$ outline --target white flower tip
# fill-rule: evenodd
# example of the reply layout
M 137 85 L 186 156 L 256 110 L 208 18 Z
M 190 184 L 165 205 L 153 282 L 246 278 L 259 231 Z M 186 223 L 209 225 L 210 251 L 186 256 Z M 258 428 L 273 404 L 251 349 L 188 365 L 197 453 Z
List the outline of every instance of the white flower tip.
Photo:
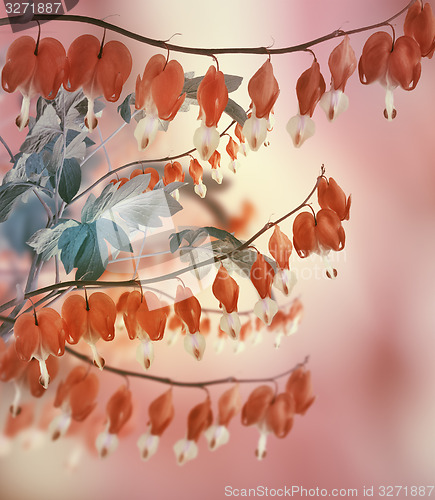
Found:
M 205 349 L 206 345 L 206 341 L 204 336 L 198 332 L 193 333 L 195 334 L 186 333 L 184 340 L 184 346 L 186 351 L 199 361 L 202 359 Z
M 255 304 L 254 309 L 254 314 L 264 323 L 268 326 L 270 325 L 274 317 L 278 311 L 278 306 L 276 302 L 267 296 L 265 299 L 261 299 Z
M 195 442 L 187 439 L 183 439 L 176 442 L 174 446 L 174 452 L 176 456 L 178 466 L 184 465 L 188 461 L 192 460 L 196 458 L 198 453 L 198 448 Z
M 291 118 L 287 124 L 286 129 L 292 139 L 293 143 L 295 147 L 300 147 L 306 140 L 314 135 L 315 131 L 315 123 L 309 116 L 305 115 L 302 116 L 298 114 Z
M 222 176 L 221 168 L 216 168 L 218 169 L 212 169 L 211 174 L 213 180 L 219 184 L 221 184 L 223 179 L 223 174 Z
M 246 120 L 242 130 L 242 132 L 246 139 L 249 145 L 250 149 L 257 151 L 265 141 L 267 136 L 268 126 L 268 121 L 265 117 L 260 119 L 256 117 L 254 113 L 252 113 L 251 117 Z
M 137 445 L 140 451 L 141 459 L 145 461 L 149 460 L 156 452 L 158 448 L 159 442 L 159 436 L 153 435 L 149 433 L 144 433 L 138 438 Z
M 149 340 L 146 340 L 141 342 L 138 346 L 136 350 L 136 358 L 137 362 L 141 365 L 143 369 L 148 370 L 150 367 L 154 359 L 154 349 L 153 342 Z
M 118 445 L 118 438 L 116 434 L 112 434 L 106 431 L 104 431 L 98 435 L 95 444 L 100 458 L 104 458 L 108 456 L 115 451 Z
M 95 344 L 89 344 L 91 348 L 93 356 L 93 364 L 101 371 L 102 371 L 105 365 L 105 361 L 103 357 L 99 354 L 96 348 Z
M 220 140 L 220 135 L 215 127 L 208 127 L 203 124 L 194 132 L 193 141 L 194 145 L 203 161 L 208 161 L 211 156 L 217 148 L 219 144 Z
M 206 195 L 207 189 L 205 185 L 201 182 L 193 187 L 196 194 L 202 198 L 204 198 Z
M 332 89 L 329 91 L 324 93 L 321 98 L 319 104 L 324 111 L 328 120 L 332 122 L 341 114 L 347 110 L 349 105 L 349 100 L 347 96 L 340 90 L 336 90 Z
M 138 144 L 139 151 L 145 150 L 154 140 L 156 136 L 158 128 L 159 123 L 157 118 L 147 115 L 138 122 L 135 129 L 134 134 Z
M 37 360 L 39 361 L 40 373 L 39 382 L 41 386 L 45 389 L 47 389 L 50 382 L 50 377 L 47 368 L 45 360 Z
M 229 314 L 224 312 L 220 320 L 220 328 L 230 337 L 234 340 L 238 340 L 241 328 L 241 324 L 239 316 L 237 312 L 233 310 L 233 312 Z
M 217 426 L 218 425 L 213 425 L 208 428 L 204 433 L 211 451 L 214 451 L 219 448 L 219 447 L 228 443 L 230 435 L 227 427 L 221 425 Z

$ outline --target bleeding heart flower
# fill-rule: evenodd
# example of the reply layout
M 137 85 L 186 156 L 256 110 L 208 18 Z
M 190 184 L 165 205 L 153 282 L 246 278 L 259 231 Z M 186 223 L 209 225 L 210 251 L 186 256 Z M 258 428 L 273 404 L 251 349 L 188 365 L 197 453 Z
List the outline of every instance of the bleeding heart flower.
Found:
M 202 119 L 202 124 L 195 132 L 193 142 L 202 160 L 207 161 L 219 145 L 220 137 L 216 128 L 221 116 L 227 105 L 228 101 L 228 92 L 223 73 L 216 70 L 215 66 L 210 66 L 205 76 L 198 87 L 197 94 L 197 98 L 200 109 L 198 119 Z
M 320 67 L 316 58 L 309 69 L 302 73 L 297 82 L 296 87 L 296 91 L 299 104 L 299 110 L 298 114 L 290 119 L 286 128 L 292 139 L 295 147 L 300 147 L 306 139 L 315 134 L 315 126 L 314 122 L 311 118 L 314 112 L 315 108 L 325 91 L 326 85 L 323 77 L 320 71 Z
M 321 208 L 334 210 L 341 220 L 349 220 L 349 214 L 351 203 L 351 195 L 346 200 L 346 196 L 344 192 L 332 177 L 327 182 L 326 178 L 322 177 L 319 182 L 317 190 L 318 192 L 318 201 Z
M 40 376 L 39 381 L 42 386 L 47 389 L 50 379 L 46 364 L 46 360 L 50 355 L 57 356 L 63 356 L 65 348 L 65 324 L 60 315 L 54 310 L 50 308 L 45 308 L 36 313 L 25 313 L 18 317 L 14 326 L 15 346 L 18 357 L 23 361 L 29 361 L 33 358 L 38 360 L 40 368 Z
M 200 164 L 197 159 L 191 159 L 189 167 L 189 175 L 191 176 L 194 183 L 194 190 L 196 194 L 202 198 L 206 196 L 207 189 L 205 185 L 202 180 L 203 178 L 203 168 Z
M 271 62 L 268 59 L 253 76 L 248 83 L 248 92 L 251 98 L 251 105 L 252 111 L 251 115 L 245 122 L 243 129 L 243 134 L 246 138 L 251 149 L 257 151 L 266 139 L 269 126 L 269 116 L 280 92 L 277 80 L 275 79 Z
M 130 52 L 124 44 L 118 41 L 110 41 L 104 45 L 105 36 L 101 42 L 93 35 L 82 35 L 73 41 L 67 52 L 67 58 L 69 70 L 64 79 L 64 86 L 66 90 L 72 92 L 81 87 L 88 100 L 88 108 L 85 123 L 90 131 L 94 130 L 97 125 L 98 121 L 94 113 L 94 100 L 102 94 L 108 102 L 114 102 L 119 99 L 123 86 L 130 74 L 132 67 L 132 60 Z
M 213 416 L 211 408 L 211 403 L 208 397 L 204 402 L 197 405 L 189 412 L 187 434 L 186 438 L 178 441 L 174 446 L 174 451 L 179 465 L 183 465 L 188 461 L 196 458 L 198 451 L 197 442 L 204 431 L 209 428 L 213 420 Z
M 186 326 L 190 333 L 185 336 L 184 344 L 186 351 L 193 356 L 199 361 L 202 359 L 206 344 L 204 336 L 200 334 L 200 328 L 201 306 L 198 300 L 193 294 L 190 288 L 179 285 L 177 288 L 176 296 L 174 306 L 174 310 L 177 315 L 183 322 Z
M 6 54 L 6 62 L 3 68 L 1 77 L 3 89 L 7 92 L 11 93 L 18 89 L 24 95 L 20 115 L 16 118 L 16 123 L 20 131 L 26 127 L 29 120 L 30 100 L 37 95 L 41 95 L 46 99 L 54 99 L 63 81 L 67 76 L 66 57 L 65 49 L 60 42 L 52 38 L 47 38 L 35 40 L 29 36 L 22 36 L 11 44 Z
M 236 385 L 224 392 L 220 397 L 218 403 L 218 416 L 216 424 L 209 427 L 205 432 L 205 436 L 208 442 L 210 450 L 214 451 L 219 447 L 227 443 L 229 439 L 230 435 L 228 430 L 228 426 L 232 418 L 239 413 L 242 407 L 242 400 L 239 391 L 238 385 Z
M 214 180 L 219 184 L 223 183 L 222 182 L 223 178 L 221 171 L 221 155 L 219 151 L 215 150 L 208 160 L 212 168 L 212 173 L 211 173 L 213 180 Z
M 311 212 L 302 212 L 296 218 L 293 225 L 293 241 L 294 247 L 300 257 L 303 258 L 308 257 L 311 253 L 315 253 L 321 256 L 325 263 L 327 276 L 331 279 L 337 277 L 337 271 L 331 267 L 327 257 L 331 250 L 338 251 L 342 250 L 345 245 L 345 233 L 338 215 L 333 211 L 329 209 L 322 209 L 317 214 L 315 218 Z
M 169 389 L 151 403 L 148 409 L 149 418 L 150 418 L 148 431 L 140 436 L 137 442 L 137 445 L 140 451 L 142 460 L 147 460 L 156 453 L 159 443 L 160 437 L 173 420 L 174 414 L 174 408 L 172 400 L 172 389 Z
M 292 250 L 292 245 L 290 240 L 280 229 L 278 225 L 275 225 L 274 231 L 269 241 L 269 251 L 277 264 L 277 270 L 274 277 L 273 283 L 284 295 L 288 296 L 296 283 L 296 275 L 291 272 L 289 278 L 289 261 Z
M 390 34 L 383 32 L 377 32 L 370 36 L 364 46 L 358 67 L 360 80 L 365 85 L 378 81 L 386 90 L 385 105 L 384 116 L 390 121 L 396 117 L 397 112 L 394 107 L 393 90 L 399 86 L 403 89 L 409 91 L 415 88 L 419 80 L 421 72 L 421 54 L 419 45 L 414 39 L 408 36 L 399 37 L 394 43 Z
M 132 403 L 132 392 L 125 386 L 121 386 L 111 397 L 106 406 L 107 423 L 105 431 L 99 434 L 96 440 L 96 447 L 101 458 L 105 457 L 112 453 L 116 448 L 118 444 L 118 439 L 117 435 L 124 426 L 131 416 L 133 408 Z
M 428 3 L 423 4 L 422 0 L 418 0 L 410 6 L 407 13 L 404 24 L 404 35 L 414 38 L 420 47 L 422 57 L 427 57 L 431 59 L 435 50 L 435 17 L 432 11 L 431 5 Z
M 286 392 L 292 395 L 295 403 L 294 413 L 304 415 L 308 409 L 313 403 L 315 399 L 313 395 L 313 389 L 311 379 L 311 374 L 309 370 L 307 371 L 303 366 L 293 371 L 288 380 L 286 386 Z
M 236 173 L 238 164 L 237 163 L 237 157 L 239 150 L 239 146 L 230 136 L 228 143 L 226 147 L 227 152 L 230 157 L 230 162 L 228 166 L 229 169 L 234 173 Z
M 56 417 L 50 424 L 49 430 L 52 440 L 56 440 L 65 434 L 69 428 L 72 420 L 81 422 L 86 419 L 96 406 L 96 399 L 99 389 L 99 382 L 97 376 L 93 373 L 89 373 L 89 370 L 83 366 L 77 366 L 71 370 L 65 381 L 61 382 L 57 389 L 54 406 L 62 409 L 62 414 Z
M 320 105 L 324 110 L 329 121 L 333 121 L 338 115 L 347 110 L 349 103 L 348 97 L 344 93 L 346 82 L 354 72 L 357 66 L 357 60 L 354 52 L 350 44 L 348 35 L 346 35 L 343 40 L 338 46 L 334 48 L 329 57 L 328 64 L 331 74 L 331 89 L 323 94 L 320 100 Z
M 136 90 L 135 107 L 137 110 L 142 109 L 145 111 L 145 117 L 140 120 L 137 125 L 134 134 L 138 142 L 139 150 L 143 150 L 151 144 L 155 137 L 158 129 L 159 120 L 172 121 L 179 110 L 185 99 L 186 94 L 181 94 L 184 83 L 184 72 L 182 66 L 177 61 L 173 60 L 168 62 L 164 56 L 160 54 L 152 56 L 145 68 L 142 78 L 138 75 L 136 83 Z
M 254 314 L 269 326 L 278 310 L 278 307 L 275 301 L 271 299 L 271 290 L 275 273 L 272 266 L 265 259 L 263 255 L 258 252 L 256 260 L 251 267 L 250 274 L 250 278 L 260 296 L 260 300 L 254 305 Z
M 79 295 L 69 295 L 62 306 L 62 317 L 64 321 L 67 340 L 70 344 L 76 344 L 82 338 L 90 346 L 92 351 L 94 364 L 101 370 L 103 369 L 105 362 L 98 352 L 95 346 L 96 342 L 101 339 L 106 341 L 110 341 L 114 339 L 116 314 L 116 306 L 112 299 L 106 294 L 101 292 L 91 294 L 88 300 Z
M 212 290 L 215 297 L 219 300 L 219 304 L 223 311 L 223 315 L 220 321 L 220 328 L 228 334 L 233 339 L 238 339 L 241 327 L 240 319 L 237 313 L 237 305 L 239 294 L 239 286 L 233 278 L 229 274 L 226 268 L 221 264 L 212 286 Z

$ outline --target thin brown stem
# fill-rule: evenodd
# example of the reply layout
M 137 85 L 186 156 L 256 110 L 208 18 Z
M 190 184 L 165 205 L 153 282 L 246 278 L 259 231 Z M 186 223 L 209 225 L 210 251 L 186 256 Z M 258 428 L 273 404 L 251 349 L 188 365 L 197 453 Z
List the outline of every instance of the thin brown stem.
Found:
M 386 25 L 404 13 L 416 0 L 410 0 L 404 8 L 386 20 L 373 24 L 347 31 L 338 29 L 328 34 L 306 42 L 296 45 L 273 49 L 264 46 L 260 47 L 207 48 L 188 47 L 178 45 L 170 44 L 165 41 L 149 38 L 112 24 L 102 20 L 86 16 L 82 16 L 66 14 L 60 15 L 42 15 L 38 14 L 33 16 L 33 21 L 49 21 L 76 22 L 88 24 L 101 27 L 120 34 L 126 37 L 148 45 L 177 52 L 200 55 L 209 57 L 219 54 L 263 54 L 268 56 L 278 54 L 282 54 L 303 51 L 310 47 L 317 45 L 332 39 L 375 29 Z M 9 17 L 0 19 L 0 26 L 12 24 L 18 24 L 22 22 L 21 16 Z
M 270 382 L 274 383 L 278 379 L 289 375 L 298 368 L 307 364 L 310 358 L 307 355 L 303 362 L 286 371 L 270 377 L 256 378 L 237 378 L 232 376 L 223 378 L 202 381 L 190 382 L 180 381 L 174 380 L 168 377 L 162 377 L 153 375 L 143 372 L 137 372 L 114 367 L 107 365 L 104 366 L 104 371 L 108 371 L 124 377 L 128 377 L 141 378 L 173 386 L 193 388 L 193 387 L 202 388 L 208 386 L 235 383 L 245 384 L 246 383 L 259 383 Z M 78 352 L 67 346 L 64 351 L 89 364 L 93 365 L 93 360 L 87 356 Z

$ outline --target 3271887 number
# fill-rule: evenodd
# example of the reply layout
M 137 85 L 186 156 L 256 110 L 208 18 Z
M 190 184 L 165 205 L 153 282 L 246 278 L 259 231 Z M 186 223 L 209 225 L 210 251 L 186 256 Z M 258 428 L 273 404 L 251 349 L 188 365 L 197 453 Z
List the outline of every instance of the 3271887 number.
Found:
M 28 12 L 35 14 L 57 14 L 62 7 L 62 3 L 40 2 L 35 3 L 23 2 L 17 2 L 13 3 L 6 3 L 5 5 L 7 14 L 17 14 L 22 15 Z
M 401 497 L 405 496 L 416 497 L 430 497 L 435 487 L 434 485 L 430 486 L 379 486 L 378 491 L 379 496 L 394 497 Z

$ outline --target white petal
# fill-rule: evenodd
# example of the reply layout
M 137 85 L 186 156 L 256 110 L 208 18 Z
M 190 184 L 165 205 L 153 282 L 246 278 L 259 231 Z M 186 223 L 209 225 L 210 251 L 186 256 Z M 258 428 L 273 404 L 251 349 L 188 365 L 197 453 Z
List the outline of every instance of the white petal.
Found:
M 20 114 L 16 119 L 16 124 L 18 127 L 19 131 L 21 131 L 27 126 L 29 121 L 30 103 L 30 98 L 27 96 L 23 96 L 22 104 Z
M 228 443 L 230 435 L 228 430 L 226 426 L 218 425 L 220 426 L 213 425 L 208 428 L 204 433 L 209 445 L 209 450 L 213 451 L 223 445 Z
M 137 140 L 139 152 L 145 150 L 154 140 L 156 136 L 159 124 L 158 117 L 147 115 L 138 122 L 135 129 L 134 135 Z
M 229 314 L 224 311 L 220 321 L 220 328 L 230 337 L 235 340 L 238 340 L 241 328 L 241 324 L 239 316 L 237 312 L 233 310 L 233 312 Z
M 202 198 L 204 198 L 206 195 L 207 189 L 205 185 L 204 185 L 201 180 L 200 183 L 194 186 L 194 190 L 196 194 Z
M 194 145 L 198 152 L 202 160 L 207 161 L 218 147 L 220 141 L 220 137 L 218 132 L 215 127 L 208 127 L 203 124 L 195 131 L 193 141 Z
M 85 123 L 90 132 L 91 132 L 97 127 L 98 121 L 94 112 L 94 99 L 87 98 L 88 107 L 86 116 L 85 117 Z
M 302 115 L 302 116 L 298 114 L 291 118 L 287 124 L 286 129 L 290 135 L 293 141 L 294 147 L 300 147 L 306 140 L 314 135 L 315 131 L 315 124 L 313 120 L 307 115 Z
M 262 460 L 265 458 L 266 454 L 267 434 L 266 432 L 261 432 L 260 430 L 260 435 L 257 447 L 255 454 L 258 459 L 258 460 Z
M 47 361 L 38 359 L 39 363 L 40 371 L 39 383 L 45 388 L 43 389 L 47 389 L 50 382 L 50 378 L 46 364 L 46 362 Z
M 145 370 L 149 369 L 154 359 L 154 348 L 152 340 L 143 340 L 138 346 L 136 352 L 136 359 L 139 363 Z
M 342 113 L 348 109 L 349 104 L 349 100 L 347 96 L 340 90 L 336 90 L 332 89 L 329 91 L 324 93 L 322 97 L 319 102 L 319 104 L 325 112 L 327 119 L 332 122 L 337 117 Z
M 275 287 L 282 292 L 286 296 L 290 295 L 297 281 L 296 273 L 290 271 L 290 277 L 288 270 L 278 269 L 274 277 L 273 284 L 274 288 Z
M 89 344 L 91 348 L 93 356 L 93 364 L 101 370 L 103 370 L 105 363 L 105 361 L 102 357 L 98 352 L 96 348 L 95 344 Z
M 242 130 L 242 132 L 246 139 L 249 145 L 250 149 L 257 151 L 265 141 L 267 136 L 268 126 L 268 121 L 265 117 L 260 119 L 256 117 L 254 113 L 252 113 L 251 117 L 246 120 Z
M 278 311 L 278 306 L 276 302 L 268 297 L 264 298 L 266 299 L 261 299 L 255 304 L 254 309 L 254 314 L 260 319 L 268 326 L 272 323 L 273 318 Z
M 52 440 L 54 441 L 61 437 L 65 435 L 71 423 L 71 415 L 63 412 L 63 413 L 57 416 L 53 419 L 49 425 L 48 431 L 50 435 Z
M 196 443 L 193 441 L 185 439 L 177 441 L 173 448 L 176 456 L 178 465 L 184 465 L 187 461 L 192 460 L 196 458 L 198 453 L 198 449 Z
M 118 438 L 116 434 L 112 434 L 105 430 L 97 436 L 95 444 L 100 458 L 103 458 L 109 455 L 115 451 L 118 445 Z
M 142 460 L 146 461 L 150 459 L 156 452 L 158 448 L 159 442 L 159 436 L 153 435 L 147 432 L 141 435 L 137 442 L 138 449 L 139 448 Z
M 173 346 L 177 341 L 180 335 L 180 331 L 178 330 L 173 331 L 169 330 L 168 329 L 165 333 L 164 337 L 166 341 L 168 346 Z
M 215 168 L 217 169 L 212 169 L 211 174 L 213 180 L 219 184 L 221 184 L 223 179 L 221 168 Z
M 385 110 L 384 114 L 386 117 L 388 121 L 392 121 L 395 117 L 396 115 L 396 111 L 394 107 L 394 102 L 393 89 L 389 88 L 386 89 L 385 104 Z
M 206 345 L 206 341 L 204 336 L 198 332 L 194 333 L 195 334 L 186 333 L 184 341 L 184 344 L 186 351 L 199 361 L 202 359 L 205 349 Z

